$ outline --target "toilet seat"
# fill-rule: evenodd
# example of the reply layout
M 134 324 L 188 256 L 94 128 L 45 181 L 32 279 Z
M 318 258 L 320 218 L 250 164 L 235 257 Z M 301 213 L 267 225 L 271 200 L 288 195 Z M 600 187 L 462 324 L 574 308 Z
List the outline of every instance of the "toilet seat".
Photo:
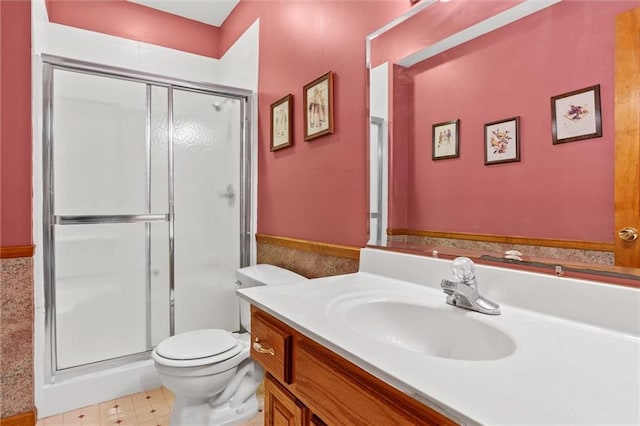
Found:
M 152 357 L 160 364 L 172 367 L 194 367 L 219 363 L 229 359 L 239 354 L 245 345 L 235 336 L 226 330 L 216 329 L 201 329 L 178 334 L 164 340 L 153 350 Z

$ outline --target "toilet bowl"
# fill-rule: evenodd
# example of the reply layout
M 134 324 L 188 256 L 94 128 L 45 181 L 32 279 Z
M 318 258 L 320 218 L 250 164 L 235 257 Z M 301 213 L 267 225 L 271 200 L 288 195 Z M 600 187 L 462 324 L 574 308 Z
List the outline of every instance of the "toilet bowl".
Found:
M 170 422 L 170 426 L 227 426 L 237 424 L 255 415 L 260 407 L 255 392 L 265 376 L 261 366 L 250 359 L 250 304 L 241 300 L 241 323 L 247 333 L 235 333 L 218 329 L 201 329 L 178 334 L 164 340 L 153 349 L 152 358 L 163 385 L 176 394 Z M 301 275 L 272 265 L 260 264 L 239 269 L 235 274 L 241 288 L 263 285 L 274 285 L 285 284 L 307 279 Z

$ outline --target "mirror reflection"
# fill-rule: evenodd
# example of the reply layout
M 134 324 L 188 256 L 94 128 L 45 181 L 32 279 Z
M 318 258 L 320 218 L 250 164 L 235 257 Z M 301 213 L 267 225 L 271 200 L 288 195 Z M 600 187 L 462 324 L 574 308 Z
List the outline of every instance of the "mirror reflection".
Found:
M 370 100 L 372 121 L 385 122 L 387 127 L 371 126 L 372 150 L 377 142 L 389 148 L 388 155 L 381 148 L 379 158 L 388 168 L 388 184 L 384 182 L 385 170 L 372 177 L 372 221 L 387 222 L 387 246 L 412 249 L 428 247 L 451 253 L 463 249 L 498 260 L 561 263 L 569 268 L 614 271 L 639 275 L 640 259 L 616 269 L 616 247 L 614 174 L 617 166 L 615 154 L 615 119 L 616 17 L 638 5 L 631 1 L 536 1 L 458 2 L 421 2 L 406 20 L 371 38 L 370 65 Z M 459 125 L 448 140 L 437 132 L 456 120 Z M 438 155 L 445 143 L 457 144 L 455 155 Z M 389 203 L 375 211 L 377 196 Z M 500 138 L 509 149 L 499 152 Z M 375 190 L 387 185 L 388 195 Z M 508 153 L 517 145 L 518 157 Z M 378 131 L 389 140 L 375 138 Z M 502 154 L 509 156 L 508 161 L 499 161 Z M 583 137 L 559 138 L 559 134 Z M 581 114 L 571 114 L 572 109 L 581 109 Z M 592 129 L 601 124 L 600 135 Z

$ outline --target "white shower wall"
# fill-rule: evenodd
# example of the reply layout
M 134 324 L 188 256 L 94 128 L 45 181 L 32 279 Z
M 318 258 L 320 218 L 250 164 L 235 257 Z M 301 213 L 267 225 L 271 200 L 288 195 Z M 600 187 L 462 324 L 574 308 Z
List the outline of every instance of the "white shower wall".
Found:
M 42 248 L 42 108 L 42 65 L 40 54 L 47 54 L 156 74 L 171 78 L 243 88 L 257 93 L 258 69 L 258 20 L 253 24 L 220 61 L 147 44 L 49 23 L 47 18 L 43 0 L 34 0 L 32 4 L 33 36 L 33 88 L 34 144 L 33 148 L 34 192 L 34 243 Z M 158 386 L 157 376 L 150 361 L 144 361 L 49 384 L 45 366 L 48 361 L 46 355 L 44 323 L 43 251 L 37 251 L 34 260 L 36 317 L 35 354 L 35 384 L 36 404 L 39 416 L 43 417 Z M 92 310 L 93 317 L 106 323 L 123 310 L 127 310 L 130 302 L 135 304 L 140 295 L 128 291 L 115 298 L 121 309 L 108 309 L 110 303 L 102 292 L 94 289 L 103 285 L 85 279 L 82 285 L 74 283 L 71 272 L 68 277 L 70 306 L 85 306 L 99 300 L 106 306 L 103 311 Z M 120 251 L 112 261 L 121 265 L 121 270 L 130 261 L 137 264 L 136 255 L 132 255 L 133 247 L 137 244 L 139 231 L 130 231 L 123 226 L 122 230 L 108 232 L 109 238 L 83 224 L 92 237 L 104 240 L 103 254 Z M 153 339 L 155 343 L 163 334 L 154 330 L 167 330 L 166 312 L 152 311 Z M 195 276 L 209 277 L 214 274 L 215 264 L 204 259 L 201 267 L 187 270 Z M 255 190 L 256 162 L 252 166 L 252 210 L 251 229 L 255 233 Z M 168 299 L 168 289 L 165 294 L 152 291 L 152 307 L 163 306 L 156 301 Z M 70 252 L 73 256 L 83 256 L 81 236 L 75 235 L 76 245 Z M 154 223 L 152 229 L 152 240 L 160 241 L 165 230 L 157 228 L 161 223 Z M 152 243 L 152 258 L 168 251 L 168 247 Z M 234 250 L 221 250 L 221 253 L 214 253 L 208 258 L 231 256 Z M 114 276 L 122 272 L 130 278 L 139 272 L 134 268 L 124 272 L 114 271 Z M 256 119 L 257 103 L 254 98 L 251 120 Z M 169 274 L 165 267 L 153 271 L 159 275 Z M 111 341 L 111 336 L 102 335 L 102 343 Z M 255 159 L 257 149 L 254 143 L 250 149 Z M 193 326 L 195 322 L 189 324 L 178 324 L 179 328 Z M 183 307 L 178 305 L 177 310 L 188 309 L 189 302 Z M 211 188 L 211 194 L 217 195 L 218 188 Z M 252 140 L 256 138 L 256 127 L 252 131 Z M 206 300 L 207 295 L 201 292 L 201 300 Z M 107 349 L 99 349 L 104 356 Z M 115 276 L 111 283 L 120 281 Z M 216 319 L 213 313 L 209 320 Z M 117 256 L 127 257 L 126 261 Z M 107 261 L 102 266 L 108 268 Z

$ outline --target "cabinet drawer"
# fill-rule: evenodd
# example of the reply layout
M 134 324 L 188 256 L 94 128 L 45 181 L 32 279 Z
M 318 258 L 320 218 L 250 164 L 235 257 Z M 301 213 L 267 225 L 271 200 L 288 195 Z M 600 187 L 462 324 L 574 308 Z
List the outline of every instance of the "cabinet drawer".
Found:
M 403 425 L 409 426 L 420 425 L 455 425 L 452 421 L 395 389 L 325 348 L 308 339 L 304 338 L 296 342 L 295 359 L 295 376 L 294 393 L 314 412 L 330 425 L 336 424 Z
M 307 408 L 268 374 L 265 377 L 264 414 L 264 424 L 268 426 L 305 426 L 309 425 L 309 416 Z
M 262 365 L 266 371 L 273 375 L 276 379 L 288 384 L 292 383 L 292 355 L 293 335 L 291 331 L 286 329 L 283 325 L 275 323 L 252 306 L 251 333 L 252 346 L 251 349 L 251 357 Z

